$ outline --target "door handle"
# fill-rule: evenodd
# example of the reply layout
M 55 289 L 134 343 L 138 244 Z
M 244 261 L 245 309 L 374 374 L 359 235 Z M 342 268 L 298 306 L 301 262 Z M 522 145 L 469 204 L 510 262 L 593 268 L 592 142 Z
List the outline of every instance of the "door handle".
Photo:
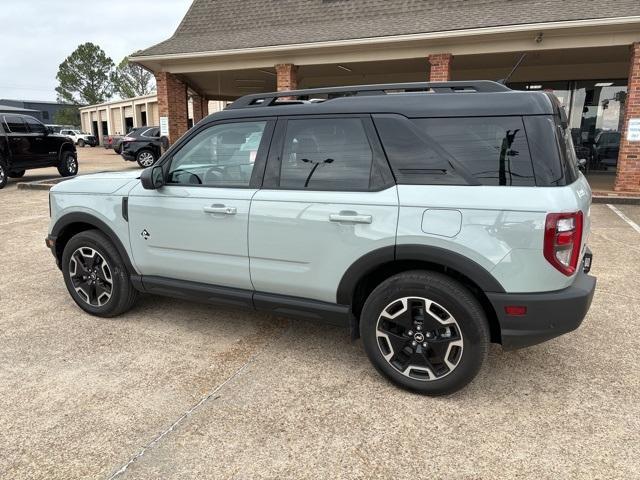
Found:
M 233 215 L 237 213 L 237 207 L 229 207 L 223 204 L 214 204 L 209 207 L 204 207 L 203 210 L 206 213 L 216 214 Z
M 372 224 L 372 215 L 363 215 L 353 211 L 342 211 L 337 214 L 330 214 L 328 219 L 332 222 L 343 223 L 351 223 Z

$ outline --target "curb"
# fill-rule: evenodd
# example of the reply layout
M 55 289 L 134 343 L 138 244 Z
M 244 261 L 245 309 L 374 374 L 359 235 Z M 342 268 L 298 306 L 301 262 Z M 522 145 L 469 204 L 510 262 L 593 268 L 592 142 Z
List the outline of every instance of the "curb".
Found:
M 65 178 L 60 178 L 46 179 L 37 181 L 29 182 L 21 182 L 17 183 L 17 189 L 28 190 L 50 190 L 54 186 L 59 183 L 70 179 L 75 177 L 69 177 Z
M 640 205 L 640 197 L 628 196 L 620 196 L 611 194 L 613 195 L 594 195 L 592 199 L 592 203 L 597 204 L 613 204 L 636 205 Z

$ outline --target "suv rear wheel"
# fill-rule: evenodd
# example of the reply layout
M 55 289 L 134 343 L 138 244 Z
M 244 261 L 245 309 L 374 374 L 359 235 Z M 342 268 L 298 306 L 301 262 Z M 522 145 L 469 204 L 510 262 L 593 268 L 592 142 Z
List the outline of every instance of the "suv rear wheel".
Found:
M 151 151 L 145 149 L 138 152 L 136 156 L 136 160 L 140 167 L 145 168 L 152 166 L 156 160 L 155 154 Z
M 423 271 L 410 271 L 393 276 L 382 283 L 372 292 L 365 303 L 360 320 L 360 329 L 366 353 L 378 371 L 401 387 L 428 395 L 441 395 L 453 393 L 468 384 L 477 374 L 487 355 L 489 340 L 489 330 L 483 309 L 475 297 L 463 286 L 451 278 L 439 273 Z
M 79 147 L 83 147 L 85 146 L 85 142 L 84 139 L 79 139 L 77 143 L 77 144 Z
M 103 317 L 112 317 L 123 313 L 130 309 L 134 303 L 137 296 L 137 292 L 131 283 L 125 264 L 116 249 L 108 238 L 98 230 L 88 230 L 80 233 L 71 238 L 64 249 L 61 264 L 65 283 L 72 298 L 82 309 L 91 314 Z
M 76 156 L 71 152 L 67 151 L 62 153 L 60 162 L 57 168 L 58 168 L 59 174 L 63 177 L 68 177 L 76 175 L 78 172 L 78 162 Z

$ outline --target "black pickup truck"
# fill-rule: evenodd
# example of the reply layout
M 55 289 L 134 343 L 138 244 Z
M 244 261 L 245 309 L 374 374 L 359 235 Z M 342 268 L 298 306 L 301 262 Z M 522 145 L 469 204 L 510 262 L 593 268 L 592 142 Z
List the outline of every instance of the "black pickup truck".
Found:
M 27 169 L 50 167 L 57 167 L 61 176 L 66 177 L 77 175 L 78 165 L 76 147 L 71 139 L 54 133 L 38 120 L 31 116 L 14 114 L 0 114 L 0 189 L 5 186 L 9 177 L 16 178 L 22 177 Z

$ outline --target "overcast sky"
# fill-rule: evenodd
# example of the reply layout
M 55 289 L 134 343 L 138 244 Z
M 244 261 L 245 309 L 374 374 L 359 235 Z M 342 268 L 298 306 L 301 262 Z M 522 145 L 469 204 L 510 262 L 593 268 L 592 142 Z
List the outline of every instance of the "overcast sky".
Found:
M 59 64 L 81 43 L 92 42 L 100 46 L 116 64 L 124 57 L 140 49 L 145 48 L 171 37 L 193 0 L 0 0 L 0 20 L 2 44 L 0 51 L 0 98 L 43 100 L 56 100 L 56 76 Z

